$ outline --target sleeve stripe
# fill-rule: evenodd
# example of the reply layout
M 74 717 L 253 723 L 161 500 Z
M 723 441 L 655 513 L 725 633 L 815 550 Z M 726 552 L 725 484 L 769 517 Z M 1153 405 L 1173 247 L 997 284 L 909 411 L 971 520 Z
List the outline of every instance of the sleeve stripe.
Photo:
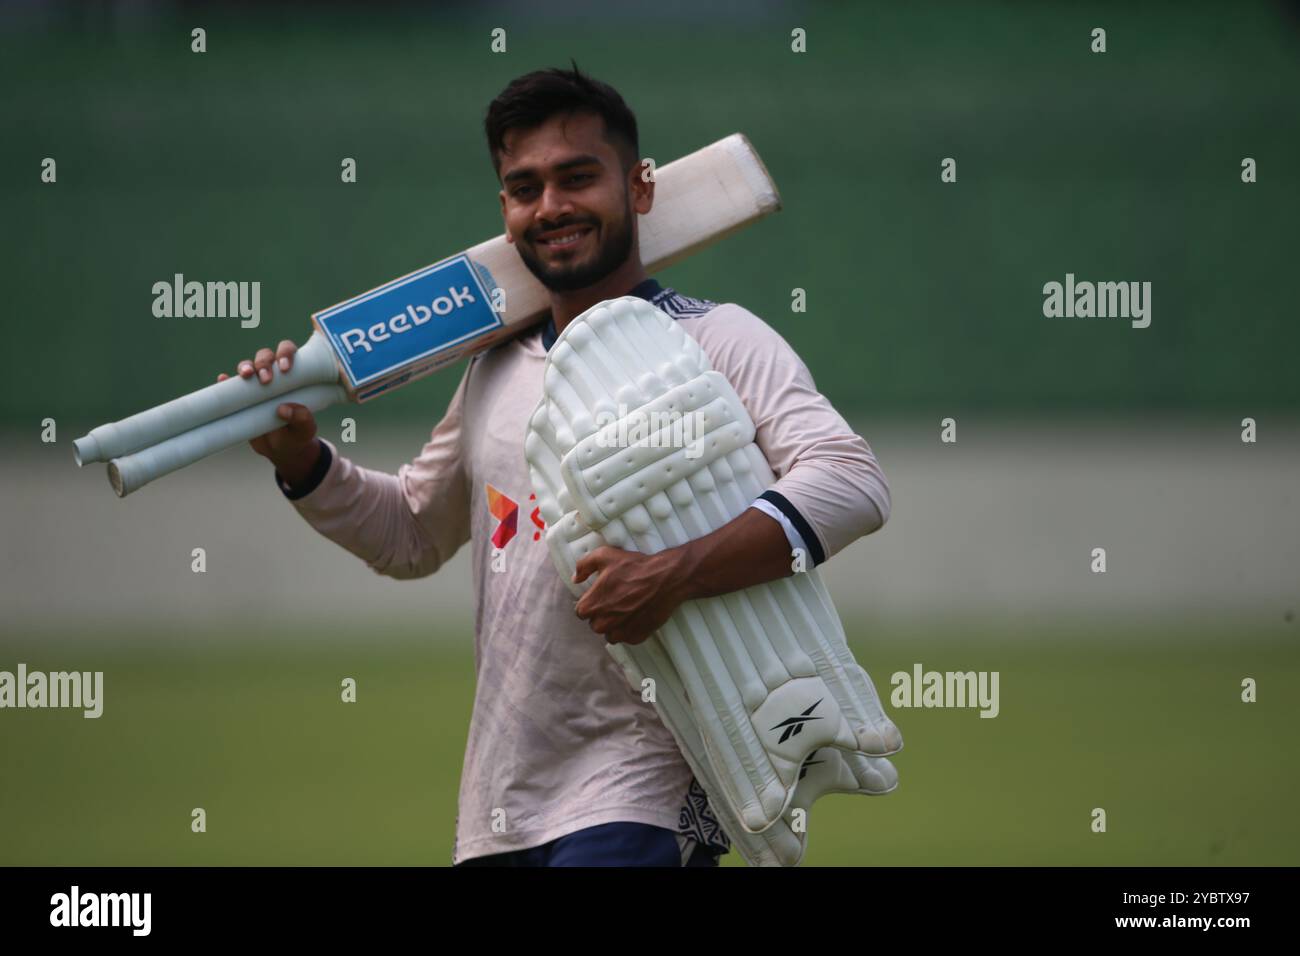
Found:
M 749 508 L 760 511 L 779 523 L 786 536 L 792 552 L 799 551 L 807 554 L 809 550 L 808 546 L 794 526 L 784 513 L 769 501 L 760 498 L 753 501 Z
M 821 564 L 825 561 L 826 556 L 818 537 L 810 524 L 785 496 L 774 490 L 770 489 L 761 494 L 759 499 L 769 502 L 777 508 L 788 518 L 807 545 L 814 566 Z

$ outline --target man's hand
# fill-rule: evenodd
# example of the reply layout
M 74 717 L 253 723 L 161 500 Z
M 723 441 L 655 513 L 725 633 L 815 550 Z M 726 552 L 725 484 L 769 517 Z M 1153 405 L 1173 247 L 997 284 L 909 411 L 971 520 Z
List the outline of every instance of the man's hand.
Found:
M 283 426 L 250 440 L 249 444 L 253 451 L 271 461 L 290 486 L 300 485 L 310 473 L 320 454 L 321 447 L 316 437 L 317 425 L 311 410 L 302 404 L 286 402 L 277 406 L 277 417 L 285 422 Z M 244 360 L 238 364 L 237 373 L 241 378 L 250 379 L 255 375 L 262 384 L 269 384 L 273 378 L 272 366 L 278 367 L 281 372 L 290 372 L 297 347 L 291 340 L 282 340 L 274 352 L 268 348 L 260 349 L 252 360 Z M 223 381 L 231 376 L 220 372 L 217 382 Z
M 605 546 L 578 560 L 574 581 L 580 583 L 598 571 L 599 577 L 577 603 L 577 615 L 611 643 L 639 644 L 660 628 L 684 601 L 726 594 L 792 574 L 791 547 L 779 523 L 759 510 L 749 509 L 720 529 L 684 545 L 649 556 Z
M 604 545 L 577 561 L 574 581 L 580 583 L 599 571 L 597 579 L 576 605 L 577 616 L 584 620 L 610 643 L 638 644 L 645 640 L 665 623 L 685 597 L 674 549 L 650 556 Z

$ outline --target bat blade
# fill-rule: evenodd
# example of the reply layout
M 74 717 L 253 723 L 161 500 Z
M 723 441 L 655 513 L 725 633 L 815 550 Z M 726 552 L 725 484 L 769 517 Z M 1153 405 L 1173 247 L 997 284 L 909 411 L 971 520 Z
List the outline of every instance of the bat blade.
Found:
M 261 432 L 243 433 L 265 423 L 268 401 L 305 387 L 338 384 L 349 401 L 367 401 L 530 329 L 549 311 L 549 295 L 502 235 L 312 315 L 315 332 L 298 352 L 289 373 L 272 367 L 272 381 L 266 384 L 237 376 L 95 430 L 73 442 L 76 464 L 115 460 L 114 472 L 135 476 L 122 487 L 135 487 Z M 657 272 L 781 208 L 779 192 L 755 150 L 743 134 L 735 133 L 656 170 L 655 206 L 639 220 L 640 253 L 647 272 Z M 129 462 L 115 461 L 204 428 L 197 439 L 169 444 L 165 453 Z M 260 414 L 236 415 L 255 406 L 264 406 Z
M 366 401 L 530 329 L 549 313 L 548 292 L 502 235 L 461 253 L 315 314 L 312 319 L 333 350 L 351 400 Z M 779 192 L 755 150 L 744 134 L 735 133 L 655 171 L 655 206 L 639 220 L 639 248 L 643 264 L 653 274 L 781 208 Z

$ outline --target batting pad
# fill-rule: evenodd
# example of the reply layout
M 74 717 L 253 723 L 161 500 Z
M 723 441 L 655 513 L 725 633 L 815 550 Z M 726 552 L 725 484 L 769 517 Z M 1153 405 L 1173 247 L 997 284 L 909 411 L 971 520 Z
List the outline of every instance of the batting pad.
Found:
M 824 748 L 811 753 L 800 774 L 791 808 L 772 826 L 757 835 L 743 828 L 725 801 L 718 798 L 719 785 L 704 748 L 703 742 L 671 662 L 659 657 L 660 679 L 656 683 L 656 708 L 675 739 L 698 782 L 710 797 L 710 804 L 719 823 L 746 862 L 755 866 L 794 866 L 801 862 L 807 847 L 808 811 L 818 797 L 835 792 L 881 795 L 892 791 L 898 784 L 897 772 L 888 759 Z M 608 645 L 609 652 L 620 663 L 631 686 L 644 687 L 645 675 L 638 669 L 630 646 Z M 573 589 L 586 590 L 587 582 Z
M 531 419 L 526 450 L 552 556 L 567 581 L 578 557 L 605 543 L 650 554 L 701 537 L 737 517 L 776 477 L 754 442 L 754 425 L 730 384 L 711 368 L 701 349 L 671 319 L 641 299 L 626 297 L 595 306 L 568 325 L 548 354 L 543 399 Z M 641 645 L 610 648 L 631 677 L 642 675 L 655 679 L 660 711 L 709 793 L 715 810 L 730 818 L 729 832 L 765 833 L 791 809 L 804 762 L 816 751 L 830 748 L 879 757 L 899 750 L 902 736 L 883 712 L 871 681 L 853 659 L 828 594 L 815 569 L 732 594 L 683 604 L 658 633 Z M 892 787 L 892 772 L 862 764 L 819 776 L 834 785 L 850 778 L 866 793 Z M 771 848 L 776 859 L 787 861 L 799 847 Z M 687 415 L 695 428 L 687 434 L 680 426 Z
M 622 668 L 631 687 L 641 690 L 648 674 L 638 666 L 638 659 L 647 662 L 647 670 L 655 676 L 655 704 L 658 712 L 707 795 L 718 821 L 746 862 L 756 866 L 795 866 L 802 860 L 807 844 L 807 811 L 819 796 L 834 792 L 882 795 L 897 788 L 898 774 L 888 759 L 824 748 L 810 754 L 796 784 L 791 807 L 778 822 L 759 834 L 751 833 L 741 826 L 722 794 L 685 694 L 683 682 L 655 637 L 640 645 L 607 645 L 607 650 Z M 548 526 L 548 543 L 555 565 L 575 596 L 580 596 L 595 582 L 593 577 L 580 584 L 572 582 L 578 558 L 607 543 L 601 535 L 586 528 L 575 513 L 561 513 L 557 501 L 563 485 L 559 465 L 560 457 L 544 447 L 531 472 L 542 515 Z M 803 821 L 797 820 L 797 810 L 804 810 Z M 564 529 L 552 536 L 549 529 Z

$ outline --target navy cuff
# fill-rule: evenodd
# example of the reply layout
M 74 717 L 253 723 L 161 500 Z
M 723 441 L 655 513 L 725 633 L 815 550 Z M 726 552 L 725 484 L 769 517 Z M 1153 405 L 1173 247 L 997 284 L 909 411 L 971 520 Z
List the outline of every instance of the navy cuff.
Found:
M 793 525 L 809 549 L 814 567 L 825 561 L 826 555 L 813 528 L 789 500 L 775 490 L 769 489 L 761 494 L 759 498 L 770 503 L 781 511 Z
M 332 453 L 328 444 L 321 440 L 320 445 L 320 454 L 312 470 L 301 485 L 297 487 L 290 486 L 279 472 L 275 470 L 275 480 L 282 493 L 290 500 L 297 500 L 306 496 L 316 489 L 323 480 L 329 469 L 332 462 Z

